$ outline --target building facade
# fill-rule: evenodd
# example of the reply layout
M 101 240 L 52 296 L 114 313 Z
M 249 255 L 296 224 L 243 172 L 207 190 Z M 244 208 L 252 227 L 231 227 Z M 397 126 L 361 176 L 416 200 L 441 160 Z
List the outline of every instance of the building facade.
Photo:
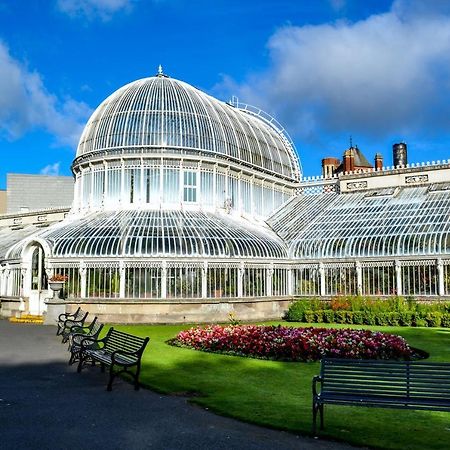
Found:
M 222 102 L 181 81 L 160 74 L 130 83 L 112 94 L 94 111 L 82 135 L 72 167 L 75 182 L 72 208 L 38 220 L 39 214 L 0 218 L 0 294 L 4 311 L 17 309 L 40 314 L 50 305 L 80 306 L 105 319 L 120 322 L 183 322 L 224 320 L 232 310 L 242 319 L 279 318 L 292 298 L 299 296 L 327 296 L 353 294 L 384 296 L 396 294 L 433 297 L 450 295 L 448 230 L 450 226 L 450 163 L 442 162 L 415 166 L 406 164 L 394 168 L 364 167 L 312 179 L 302 178 L 300 161 L 288 133 L 271 117 L 250 106 Z M 68 277 L 60 299 L 49 300 L 48 278 L 57 273 Z

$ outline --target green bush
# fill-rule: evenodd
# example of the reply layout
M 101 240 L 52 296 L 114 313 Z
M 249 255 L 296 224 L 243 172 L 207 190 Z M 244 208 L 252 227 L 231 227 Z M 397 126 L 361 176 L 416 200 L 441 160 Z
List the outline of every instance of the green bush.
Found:
M 450 328 L 450 313 L 448 312 L 442 314 L 441 323 L 441 327 Z
M 316 323 L 322 323 L 324 322 L 323 313 L 325 311 L 321 310 L 317 310 L 316 312 L 315 310 L 313 315 L 314 319 L 313 322 Z
M 400 313 L 398 312 L 391 312 L 386 314 L 387 324 L 390 326 L 398 326 L 400 323 Z
M 315 312 L 311 310 L 308 310 L 304 311 L 304 321 L 308 323 L 313 323 L 315 319 Z
M 304 315 L 305 311 L 310 309 L 310 306 L 308 301 L 304 300 L 305 301 L 296 301 L 291 303 L 286 313 L 284 318 L 288 321 L 296 321 L 301 322 L 305 320 Z
M 428 312 L 425 317 L 425 321 L 427 322 L 427 326 L 432 327 L 439 327 L 441 326 L 442 318 L 442 313 L 440 312 Z
M 358 324 L 388 326 L 450 327 L 450 303 L 439 301 L 419 303 L 412 297 L 393 296 L 387 299 L 382 299 L 360 296 L 335 296 L 330 302 L 322 301 L 318 298 L 304 299 L 292 302 L 285 316 L 286 320 L 291 321 L 320 323 Z
M 366 312 L 365 314 L 364 312 L 364 316 L 363 323 L 366 325 L 375 325 L 376 321 L 375 319 L 375 315 L 374 314 L 370 312 Z
M 399 325 L 401 326 L 405 326 L 409 327 L 413 325 L 413 314 L 411 311 L 408 311 L 404 312 L 400 312 L 399 315 Z
M 361 311 L 354 311 L 353 314 L 353 324 L 363 324 L 364 322 L 364 313 Z
M 376 313 L 375 316 L 375 324 L 379 326 L 387 326 L 388 324 L 388 313 L 380 311 L 381 312 Z
M 335 319 L 335 314 L 333 310 L 324 310 L 323 313 L 323 319 L 325 323 L 334 323 Z
M 346 311 L 339 310 L 334 312 L 335 319 L 335 323 L 344 324 L 346 323 L 347 313 L 347 311 Z
M 421 318 L 416 318 L 415 322 L 415 326 L 420 327 L 426 327 L 428 325 L 426 320 Z

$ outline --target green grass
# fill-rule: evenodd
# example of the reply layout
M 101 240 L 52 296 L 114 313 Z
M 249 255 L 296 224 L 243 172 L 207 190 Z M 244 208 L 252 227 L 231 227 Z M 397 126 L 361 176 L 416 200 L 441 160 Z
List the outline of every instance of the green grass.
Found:
M 151 340 L 143 358 L 141 382 L 152 389 L 164 393 L 191 396 L 190 401 L 208 408 L 217 413 L 260 425 L 302 434 L 310 434 L 312 421 L 311 406 L 311 380 L 319 371 L 319 363 L 300 363 L 269 361 L 201 352 L 188 349 L 169 346 L 165 342 L 187 326 L 117 326 L 118 329 L 142 336 L 150 336 Z M 348 442 L 355 445 L 389 449 L 446 449 L 450 440 L 450 413 L 339 406 L 325 406 L 325 429 L 320 436 Z M 437 328 L 365 327 L 370 329 L 386 331 L 404 336 L 410 345 L 427 351 L 430 355 L 430 361 L 450 361 L 450 330 Z M 306 325 L 289 323 L 290 327 Z M 364 326 L 352 326 L 359 329 Z

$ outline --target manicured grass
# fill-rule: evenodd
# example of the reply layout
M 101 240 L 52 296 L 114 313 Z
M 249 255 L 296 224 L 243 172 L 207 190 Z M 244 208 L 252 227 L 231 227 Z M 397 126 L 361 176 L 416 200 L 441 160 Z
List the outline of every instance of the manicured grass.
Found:
M 311 433 L 311 382 L 313 375 L 319 374 L 319 363 L 302 363 L 269 361 L 201 352 L 189 349 L 168 346 L 165 342 L 174 337 L 180 330 L 189 328 L 188 325 L 179 326 L 116 326 L 116 328 L 142 336 L 150 336 L 151 340 L 143 358 L 142 383 L 152 389 L 165 393 L 193 396 L 189 400 L 221 414 L 265 426 L 306 434 Z M 450 440 L 450 413 L 412 411 L 326 405 L 325 410 L 325 429 L 321 435 L 333 439 L 345 441 L 357 445 L 390 449 L 446 449 Z M 365 328 L 390 332 L 405 337 L 410 345 L 426 351 L 430 354 L 430 361 L 450 361 L 450 329 L 428 328 L 393 328 L 352 326 L 356 328 Z M 290 323 L 289 326 L 309 326 L 304 324 Z

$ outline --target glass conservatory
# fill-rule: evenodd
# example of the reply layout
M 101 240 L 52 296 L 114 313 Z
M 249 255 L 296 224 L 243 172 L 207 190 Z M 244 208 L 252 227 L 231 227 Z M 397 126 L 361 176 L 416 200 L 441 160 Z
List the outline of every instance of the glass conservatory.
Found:
M 169 77 L 160 72 L 156 76 L 135 81 L 119 89 L 100 104 L 89 120 L 81 137 L 72 168 L 75 184 L 73 206 L 65 219 L 48 227 L 34 225 L 0 229 L 0 297 L 28 299 L 30 312 L 42 312 L 44 298 L 49 297 L 48 278 L 57 273 L 68 277 L 60 297 L 81 302 L 150 302 L 164 304 L 195 299 L 199 304 L 248 299 L 263 301 L 269 298 L 288 300 L 295 296 L 330 296 L 344 294 L 441 296 L 450 294 L 450 164 L 446 162 L 384 169 L 371 172 L 345 173 L 333 178 L 304 179 L 294 145 L 281 125 L 262 111 L 236 102 L 224 103 L 181 81 Z

